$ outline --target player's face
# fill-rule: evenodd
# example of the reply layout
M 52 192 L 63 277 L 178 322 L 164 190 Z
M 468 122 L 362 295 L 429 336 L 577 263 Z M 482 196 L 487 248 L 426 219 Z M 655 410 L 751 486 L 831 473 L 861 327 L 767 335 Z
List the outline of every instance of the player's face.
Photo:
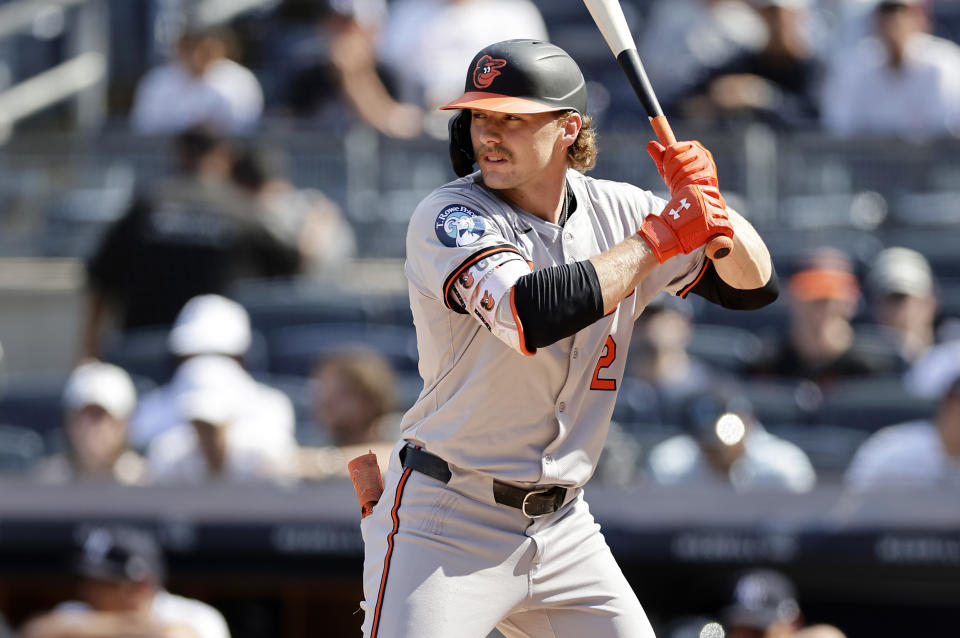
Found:
M 558 124 L 557 113 L 512 114 L 478 110 L 473 110 L 471 120 L 471 136 L 477 162 L 486 185 L 497 190 L 508 190 L 521 187 L 534 180 L 550 167 L 565 162 L 566 147 L 562 143 L 564 129 Z

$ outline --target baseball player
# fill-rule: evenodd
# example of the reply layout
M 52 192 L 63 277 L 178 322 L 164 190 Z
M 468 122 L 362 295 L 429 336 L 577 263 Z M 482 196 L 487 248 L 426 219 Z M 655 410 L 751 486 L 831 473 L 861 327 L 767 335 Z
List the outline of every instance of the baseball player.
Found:
M 461 110 L 451 121 L 451 159 L 460 178 L 437 189 L 420 203 L 408 224 L 406 269 L 425 389 L 401 422 L 402 438 L 390 458 L 381 499 L 361 523 L 365 543 L 363 632 L 369 638 L 483 638 L 495 627 L 508 637 L 650 637 L 654 634 L 641 606 L 606 545 L 581 492 L 597 464 L 621 380 L 633 321 L 662 289 L 681 296 L 693 292 L 728 307 L 759 308 L 777 297 L 777 284 L 766 247 L 745 219 L 723 205 L 710 152 L 695 142 L 649 148 L 671 191 L 669 203 L 629 184 L 597 180 L 584 176 L 596 157 L 583 77 L 576 63 L 562 49 L 540 40 L 509 40 L 482 49 L 469 64 L 465 94 L 441 108 Z M 712 264 L 702 245 L 718 233 L 734 238 L 730 255 Z

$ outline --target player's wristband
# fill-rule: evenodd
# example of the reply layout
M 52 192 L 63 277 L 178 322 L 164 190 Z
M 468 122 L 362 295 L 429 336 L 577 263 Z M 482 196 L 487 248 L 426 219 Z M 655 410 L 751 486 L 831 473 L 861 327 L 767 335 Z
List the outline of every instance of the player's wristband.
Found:
M 650 246 L 658 263 L 663 263 L 681 252 L 679 239 L 673 229 L 658 216 L 654 215 L 648 215 L 637 232 Z

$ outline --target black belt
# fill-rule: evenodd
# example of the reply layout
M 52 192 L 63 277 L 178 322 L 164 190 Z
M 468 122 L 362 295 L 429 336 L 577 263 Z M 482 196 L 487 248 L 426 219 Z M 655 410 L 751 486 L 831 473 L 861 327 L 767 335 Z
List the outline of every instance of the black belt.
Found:
M 528 518 L 537 518 L 557 511 L 564 504 L 568 489 L 559 486 L 525 489 L 493 479 L 493 497 L 496 502 L 521 510 Z M 419 472 L 445 483 L 449 482 L 452 476 L 448 463 L 441 458 L 409 444 L 399 451 L 402 466 Z

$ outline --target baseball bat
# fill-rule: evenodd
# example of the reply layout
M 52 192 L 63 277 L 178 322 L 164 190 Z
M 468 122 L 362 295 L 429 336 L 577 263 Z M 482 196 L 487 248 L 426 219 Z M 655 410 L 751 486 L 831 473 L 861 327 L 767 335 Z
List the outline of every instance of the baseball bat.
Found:
M 637 50 L 636 45 L 625 19 L 619 0 L 583 0 L 594 21 L 641 102 L 659 142 L 665 146 L 675 143 L 676 138 L 664 114 L 645 71 Z M 708 241 L 706 247 L 706 253 L 714 259 L 719 259 L 727 256 L 733 244 L 731 239 L 719 234 Z

